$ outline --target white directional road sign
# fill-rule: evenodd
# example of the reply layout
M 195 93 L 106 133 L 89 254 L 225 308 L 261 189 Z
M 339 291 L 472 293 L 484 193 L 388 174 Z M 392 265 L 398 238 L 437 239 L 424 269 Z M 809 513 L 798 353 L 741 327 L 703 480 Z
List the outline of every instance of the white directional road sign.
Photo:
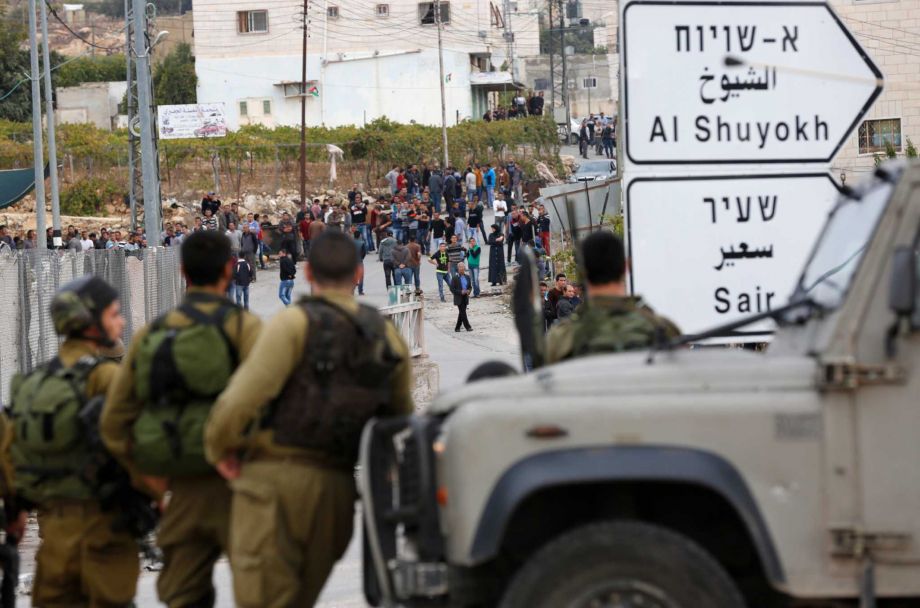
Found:
M 807 174 L 731 176 L 699 176 L 632 179 L 626 188 L 626 212 L 629 229 L 628 244 L 632 265 L 630 280 L 631 292 L 642 296 L 656 311 L 674 320 L 685 334 L 693 334 L 786 304 L 819 232 L 839 192 L 827 173 Z M 761 335 L 771 330 L 771 322 L 742 329 L 742 336 Z
M 882 90 L 882 74 L 830 7 L 823 3 L 759 2 L 683 2 L 638 0 L 626 3 L 622 12 L 622 62 L 626 156 L 631 165 L 806 163 L 828 163 Z

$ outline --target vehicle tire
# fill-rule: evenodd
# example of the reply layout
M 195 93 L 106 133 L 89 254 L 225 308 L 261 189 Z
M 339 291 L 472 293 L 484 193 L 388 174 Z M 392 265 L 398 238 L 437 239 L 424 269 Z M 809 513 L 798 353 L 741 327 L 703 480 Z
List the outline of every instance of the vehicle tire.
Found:
M 623 521 L 592 524 L 575 529 L 550 542 L 529 559 L 514 576 L 501 601 L 500 608 L 743 608 L 745 603 L 737 588 L 722 567 L 702 548 L 688 538 L 661 527 L 638 522 Z

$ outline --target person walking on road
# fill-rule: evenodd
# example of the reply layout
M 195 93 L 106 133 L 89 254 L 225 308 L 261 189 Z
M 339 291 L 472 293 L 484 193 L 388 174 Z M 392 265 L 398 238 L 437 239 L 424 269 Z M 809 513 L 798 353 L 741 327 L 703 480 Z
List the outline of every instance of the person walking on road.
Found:
M 250 285 L 253 280 L 254 272 L 248 261 L 243 258 L 237 258 L 236 260 L 233 277 L 235 297 L 236 306 L 242 306 L 245 310 L 249 310 L 249 293 Z
M 408 267 L 411 270 L 416 292 L 416 295 L 421 295 L 420 278 L 420 270 L 421 264 L 422 248 L 416 241 L 416 237 L 410 237 L 410 241 L 407 246 L 410 254 L 410 259 Z
M 449 273 L 450 267 L 450 258 L 447 249 L 447 245 L 441 240 L 437 251 L 431 255 L 428 262 L 436 266 L 436 277 L 438 286 L 440 301 L 445 302 L 444 286 L 445 282 L 449 283 L 450 277 Z
M 396 281 L 392 256 L 393 251 L 397 244 L 397 242 L 393 235 L 392 231 L 386 231 L 386 237 L 378 244 L 378 255 L 383 264 L 383 268 L 385 276 L 386 287 L 388 290 L 392 283 Z
M 470 293 L 472 288 L 472 281 L 470 276 L 466 272 L 466 268 L 464 264 L 460 263 L 457 268 L 457 272 L 452 278 L 450 282 L 450 289 L 453 295 L 453 300 L 454 304 L 458 309 L 458 316 L 455 328 L 455 332 L 460 332 L 461 325 L 469 332 L 473 330 L 467 317 L 467 308 L 469 304 Z
M 491 232 L 488 238 L 489 250 L 489 274 L 488 278 L 491 286 L 502 285 L 506 283 L 506 268 L 504 254 L 504 237 L 498 224 L 493 224 L 491 228 Z
M 355 246 L 347 235 L 329 231 L 313 242 L 306 270 L 313 294 L 277 314 L 268 322 L 251 351 L 217 401 L 204 431 L 207 458 L 233 486 L 230 557 L 236 605 L 242 608 L 313 607 L 335 563 L 342 557 L 352 537 L 356 494 L 354 473 L 362 430 L 371 417 L 408 416 L 414 409 L 410 389 L 412 380 L 409 353 L 397 330 L 373 307 L 358 304 L 352 294 L 359 270 Z
M 403 285 L 411 285 L 413 278 L 413 273 L 409 266 L 411 259 L 411 253 L 404 243 L 398 242 L 393 249 L 392 254 L 392 264 L 394 269 L 395 279 L 394 284 L 398 286 Z
M 362 230 L 353 225 L 353 233 L 352 234 L 357 254 L 358 255 L 360 275 L 356 283 L 355 288 L 359 295 L 364 295 L 364 260 L 366 257 L 368 250 L 364 235 Z
M 164 564 L 157 581 L 158 598 L 171 608 L 214 605 L 213 567 L 229 546 L 231 491 L 226 481 L 204 460 L 203 427 L 215 400 L 228 381 L 238 363 L 247 361 L 262 325 L 258 317 L 233 305 L 223 295 L 234 271 L 228 241 L 213 231 L 191 234 L 181 247 L 182 272 L 189 288 L 181 305 L 134 334 L 129 350 L 109 392 L 101 420 L 101 437 L 114 455 L 129 469 L 162 493 L 168 489 L 171 495 L 157 534 L 157 542 L 163 553 Z M 121 604 L 98 603 L 91 606 L 129 605 L 131 597 Z M 107 554 L 108 569 L 117 563 Z M 159 348 L 165 343 L 174 345 L 171 349 Z M 137 556 L 135 545 L 130 551 Z
M 286 307 L 292 303 L 291 295 L 293 290 L 296 273 L 296 262 L 288 255 L 286 250 L 282 249 L 279 253 L 280 275 L 279 294 L 279 298 Z
M 472 292 L 473 298 L 480 298 L 480 285 L 479 281 L 480 271 L 480 263 L 482 250 L 475 238 L 470 238 L 466 258 L 472 283 Z

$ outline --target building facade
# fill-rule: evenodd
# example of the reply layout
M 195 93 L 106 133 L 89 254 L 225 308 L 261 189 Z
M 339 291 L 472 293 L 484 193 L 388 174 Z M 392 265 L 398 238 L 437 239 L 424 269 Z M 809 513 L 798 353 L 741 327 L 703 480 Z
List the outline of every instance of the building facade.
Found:
M 302 2 L 287 0 L 196 0 L 194 14 L 198 103 L 224 102 L 227 109 L 227 125 L 232 129 L 249 124 L 271 126 L 300 124 L 300 98 L 306 97 L 307 125 L 361 125 L 380 117 L 406 123 L 441 124 L 441 109 L 437 33 L 433 3 L 410 0 L 392 0 L 387 4 L 357 0 L 324 0 L 310 3 L 306 92 L 301 87 Z M 487 107 L 489 93 L 514 87 L 514 62 L 509 60 L 521 42 L 510 42 L 500 0 L 445 1 L 441 1 L 445 97 L 448 123 L 480 117 Z M 537 39 L 536 14 L 513 17 L 522 35 L 513 40 Z M 483 78 L 480 74 L 505 71 L 506 76 Z
M 836 176 L 842 176 L 851 183 L 874 168 L 876 154 L 885 158 L 886 144 L 890 142 L 899 156 L 907 155 L 908 139 L 920 147 L 920 0 L 832 0 L 831 3 L 845 24 L 883 72 L 885 79 L 885 88 L 855 133 L 850 137 L 836 157 L 832 167 Z

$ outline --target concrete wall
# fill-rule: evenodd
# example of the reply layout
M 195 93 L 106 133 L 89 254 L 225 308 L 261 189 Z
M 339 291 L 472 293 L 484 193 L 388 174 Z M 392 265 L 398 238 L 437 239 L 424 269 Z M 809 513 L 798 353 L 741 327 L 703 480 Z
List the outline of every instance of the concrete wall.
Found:
M 106 83 L 85 83 L 76 87 L 58 88 L 56 92 L 56 120 L 58 124 L 77 123 L 90 123 L 101 129 L 111 131 L 113 127 L 113 120 L 117 115 L 117 108 L 125 94 L 127 87 L 126 82 L 110 82 Z
M 319 98 L 307 97 L 307 124 L 335 126 L 351 124 L 360 125 L 381 116 L 400 122 L 414 121 L 421 124 L 440 124 L 440 100 L 437 51 L 427 50 L 361 59 L 331 60 L 323 67 L 318 54 L 308 57 L 308 79 L 318 79 Z M 244 124 L 298 125 L 300 121 L 300 97 L 285 98 L 283 88 L 276 84 L 285 81 L 300 81 L 301 59 L 299 55 L 291 54 L 284 56 L 259 56 L 228 58 L 196 57 L 196 69 L 199 75 L 197 98 L 199 103 L 223 101 L 226 105 L 228 126 L 233 130 Z M 448 119 L 453 124 L 459 111 L 461 120 L 472 116 L 472 97 L 469 78 L 469 57 L 465 53 L 445 52 L 445 73 L 451 77 L 445 88 Z M 239 101 L 247 101 L 248 118 L 240 116 Z M 269 100 L 271 113 L 267 116 L 262 113 L 263 100 Z

